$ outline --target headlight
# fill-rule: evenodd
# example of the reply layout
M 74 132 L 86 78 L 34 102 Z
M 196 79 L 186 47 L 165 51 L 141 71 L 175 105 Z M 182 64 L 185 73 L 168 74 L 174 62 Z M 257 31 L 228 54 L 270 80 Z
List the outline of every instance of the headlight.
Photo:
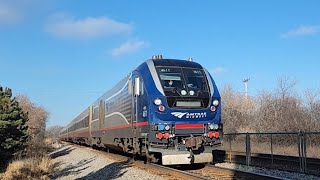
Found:
M 158 99 L 158 98 L 154 100 L 154 104 L 158 106 L 162 104 L 162 103 L 161 99 Z
M 213 124 L 213 129 L 215 130 L 219 129 L 219 125 L 217 124 Z
M 209 124 L 208 126 L 209 130 L 215 130 L 219 129 L 219 125 L 217 124 Z
M 166 131 L 169 131 L 170 130 L 170 126 L 168 125 L 166 125 L 165 128 Z
M 217 100 L 213 100 L 212 105 L 214 106 L 218 106 L 219 105 L 219 101 L 216 99 Z

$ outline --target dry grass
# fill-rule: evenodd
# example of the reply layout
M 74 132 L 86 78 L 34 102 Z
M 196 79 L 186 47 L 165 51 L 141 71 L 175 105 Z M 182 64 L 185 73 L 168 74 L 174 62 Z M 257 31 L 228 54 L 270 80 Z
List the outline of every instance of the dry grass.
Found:
M 296 144 L 289 145 L 285 146 L 284 145 L 274 144 L 273 147 L 273 153 L 279 155 L 295 156 L 299 156 L 298 151 L 298 145 Z M 271 148 L 270 143 L 266 142 L 257 143 L 253 142 L 251 142 L 251 153 L 259 153 L 270 154 L 271 152 Z M 306 147 L 307 157 L 314 158 L 319 158 L 320 160 L 320 149 L 319 145 L 310 145 Z M 243 152 L 247 151 L 246 150 L 245 142 L 232 142 L 232 151 Z M 230 146 L 229 142 L 225 142 L 223 145 L 223 149 L 228 150 L 226 151 L 230 150 Z
M 40 157 L 36 157 L 19 160 L 14 161 L 9 164 L 6 171 L 3 176 L 3 180 L 7 180 L 24 179 L 29 180 L 34 179 L 38 179 L 45 180 L 50 179 L 49 175 L 54 172 L 55 166 L 51 160 L 50 157 L 44 156 Z
M 7 180 L 14 180 L 18 179 L 29 180 L 38 179 L 45 180 L 50 179 L 50 174 L 54 173 L 57 165 L 53 163 L 51 159 L 47 154 L 47 153 L 55 150 L 61 146 L 58 142 L 51 139 L 36 139 L 36 138 L 29 141 L 27 151 L 23 154 L 17 154 L 14 161 L 13 161 L 8 165 L 4 174 L 0 175 L 0 179 Z
M 306 151 L 307 153 L 307 157 L 313 158 L 317 158 L 320 159 L 320 147 L 318 146 L 308 146 Z
M 62 143 L 57 140 L 50 138 L 45 138 L 43 145 L 43 149 L 44 148 L 46 153 L 49 153 L 54 151 L 62 147 Z

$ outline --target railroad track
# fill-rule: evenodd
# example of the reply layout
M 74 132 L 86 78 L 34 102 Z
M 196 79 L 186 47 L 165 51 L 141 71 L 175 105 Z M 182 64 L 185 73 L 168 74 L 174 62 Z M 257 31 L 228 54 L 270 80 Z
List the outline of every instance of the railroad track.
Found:
M 209 171 L 211 172 L 218 177 L 219 177 L 220 173 L 222 175 L 224 174 L 228 176 L 223 176 L 222 179 L 241 179 L 248 180 L 246 179 L 258 180 L 256 179 L 266 180 L 283 179 L 278 177 L 261 174 L 255 173 L 251 173 L 243 171 L 231 169 L 221 167 L 217 167 L 213 165 L 206 165 L 206 167 L 210 169 Z
M 206 177 L 193 173 L 181 170 L 174 168 L 161 165 L 155 164 L 149 164 L 146 166 L 153 166 L 153 167 L 163 171 L 167 171 L 165 172 L 168 173 L 173 177 L 178 177 L 184 179 L 201 180 L 210 180 L 211 178 Z
M 262 174 L 252 173 L 231 169 L 224 168 L 220 167 L 217 167 L 213 165 L 204 165 L 199 169 L 198 167 L 202 165 L 190 165 L 172 166 L 170 167 L 157 164 L 146 164 L 143 162 L 139 161 L 135 161 L 134 163 L 149 169 L 152 167 L 158 172 L 164 172 L 168 177 L 169 175 L 168 179 L 174 179 L 207 180 L 215 179 L 232 180 L 271 180 L 284 179 L 278 177 L 270 176 Z M 180 168 L 182 167 L 190 167 L 192 168 L 187 170 L 184 168 Z M 161 173 L 158 175 L 162 175 Z
M 199 175 L 202 177 L 206 177 L 208 179 L 221 179 L 226 180 L 230 179 L 231 180 L 235 179 L 240 180 L 254 180 L 259 179 L 266 180 L 283 179 L 283 178 L 272 176 L 261 174 L 254 173 L 237 170 L 214 166 L 215 165 L 206 164 L 208 165 L 202 165 L 204 167 L 200 168 L 193 168 L 197 165 L 192 165 L 193 169 L 186 170 L 185 167 L 189 167 L 187 166 L 182 166 L 183 171 Z M 198 165 L 198 166 L 202 166 L 200 165 Z
M 251 180 L 260 179 L 266 180 L 273 179 L 283 179 L 281 178 L 273 177 L 261 174 L 256 174 L 232 169 L 228 169 L 211 165 L 191 165 L 169 166 L 165 166 L 157 164 L 146 164 L 143 158 L 139 158 L 134 161 L 127 155 L 122 154 L 110 153 L 104 151 L 92 149 L 89 147 L 85 147 L 77 145 L 70 144 L 79 148 L 86 148 L 89 150 L 102 155 L 106 157 L 127 165 L 129 164 L 134 166 L 138 168 L 163 177 L 170 180 L 182 180 L 186 179 L 195 180 L 221 179 L 228 179 L 232 180 L 237 179 L 241 180 L 244 179 L 253 179 Z
M 290 156 L 276 155 L 267 154 L 251 153 L 250 157 L 251 159 L 250 165 L 255 166 L 271 168 L 276 169 L 284 170 L 292 172 L 300 172 L 301 170 L 299 157 Z M 214 152 L 217 162 L 228 162 L 238 164 L 246 164 L 246 154 L 245 152 L 241 152 L 231 151 L 232 152 L 222 150 L 218 150 Z M 307 165 L 307 169 L 306 173 L 309 174 L 316 175 L 320 175 L 320 159 L 312 158 L 307 158 L 306 161 Z

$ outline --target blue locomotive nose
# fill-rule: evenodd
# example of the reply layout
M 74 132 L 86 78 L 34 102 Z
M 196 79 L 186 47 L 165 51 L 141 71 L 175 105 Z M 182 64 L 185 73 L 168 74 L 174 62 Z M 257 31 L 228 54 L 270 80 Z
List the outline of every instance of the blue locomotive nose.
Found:
M 220 97 L 218 90 L 210 74 L 199 64 L 191 61 L 167 59 L 162 59 L 162 56 L 154 56 L 152 60 L 148 60 L 137 67 L 111 89 L 104 94 L 68 124 L 68 126 L 60 133 L 60 138 L 72 142 L 97 147 L 110 148 L 128 153 L 137 154 L 145 156 L 150 160 L 156 162 L 161 159 L 163 164 L 167 165 L 172 164 L 182 164 L 203 163 L 212 162 L 212 150 L 221 143 L 222 133 Z

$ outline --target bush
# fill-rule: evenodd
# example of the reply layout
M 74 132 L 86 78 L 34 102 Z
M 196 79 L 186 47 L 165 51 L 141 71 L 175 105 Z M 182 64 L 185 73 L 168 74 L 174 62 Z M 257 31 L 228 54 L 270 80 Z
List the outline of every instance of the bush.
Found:
M 30 158 L 19 160 L 18 160 L 11 162 L 7 168 L 7 169 L 2 178 L 5 180 L 25 179 L 27 180 L 40 179 L 47 180 L 45 179 L 50 179 L 49 177 L 51 173 L 53 173 L 55 166 L 51 160 L 50 157 L 46 156 L 40 156 L 36 157 Z
M 31 101 L 28 96 L 24 95 L 18 95 L 16 98 L 19 103 L 20 106 L 25 114 L 27 114 L 28 120 L 26 123 L 28 127 L 28 131 L 29 138 L 27 139 L 25 153 L 26 156 L 31 157 L 35 156 L 38 154 L 42 155 L 46 148 L 44 143 L 45 133 L 46 124 L 48 117 L 49 113 L 46 110 L 46 109 L 32 102 Z
M 320 127 L 320 104 L 319 97 L 320 93 L 315 91 L 307 90 L 304 98 L 297 95 L 294 90 L 296 83 L 295 81 L 291 81 L 287 78 L 280 78 L 278 82 L 278 87 L 271 91 L 263 91 L 258 94 L 259 95 L 246 97 L 242 94 L 237 92 L 229 85 L 221 89 L 222 105 L 222 117 L 224 124 L 224 129 L 225 133 L 261 132 L 287 132 L 310 131 L 319 131 Z

